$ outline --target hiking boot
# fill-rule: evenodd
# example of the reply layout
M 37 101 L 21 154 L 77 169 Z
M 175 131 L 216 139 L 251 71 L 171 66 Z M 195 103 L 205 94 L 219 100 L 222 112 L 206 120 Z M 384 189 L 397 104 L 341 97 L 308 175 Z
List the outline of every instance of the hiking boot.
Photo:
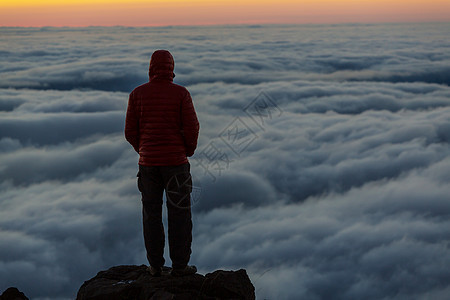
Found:
M 172 269 L 171 274 L 173 276 L 178 277 L 190 275 L 194 274 L 197 272 L 197 268 L 194 266 L 186 266 L 185 268 L 179 269 Z
M 150 276 L 156 277 L 160 277 L 162 272 L 162 268 L 160 267 L 155 267 L 151 266 L 149 267 L 148 267 L 147 271 L 152 275 Z

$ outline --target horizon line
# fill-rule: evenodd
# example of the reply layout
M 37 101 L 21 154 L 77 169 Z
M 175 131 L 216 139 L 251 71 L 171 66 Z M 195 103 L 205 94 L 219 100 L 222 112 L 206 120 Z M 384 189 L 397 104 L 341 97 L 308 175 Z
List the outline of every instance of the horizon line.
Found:
M 402 21 L 380 22 L 376 21 L 360 22 L 337 22 L 323 23 L 315 22 L 293 23 L 280 23 L 276 22 L 258 23 L 245 23 L 247 22 L 238 23 L 206 24 L 185 24 L 163 25 L 119 25 L 121 24 L 113 25 L 52 25 L 30 26 L 24 26 L 20 25 L 12 26 L 0 25 L 0 28 L 111 28 L 115 27 L 134 28 L 150 28 L 148 27 L 157 28 L 180 27 L 211 27 L 256 26 L 270 26 L 277 25 L 281 26 L 304 25 L 374 25 L 390 25 L 413 24 L 441 24 L 450 23 L 450 20 L 446 21 L 440 20 L 435 20 L 433 21 Z

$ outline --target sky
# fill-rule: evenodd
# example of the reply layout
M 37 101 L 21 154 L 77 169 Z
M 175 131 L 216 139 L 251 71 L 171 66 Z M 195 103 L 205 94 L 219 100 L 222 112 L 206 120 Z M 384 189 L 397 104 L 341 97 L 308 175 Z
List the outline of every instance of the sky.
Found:
M 149 58 L 155 49 L 169 49 L 175 57 L 175 82 L 186 86 L 191 93 L 200 123 L 200 137 L 197 152 L 190 160 L 195 187 L 193 195 L 193 251 L 191 261 L 202 274 L 219 269 L 233 270 L 245 268 L 254 284 L 259 299 L 446 299 L 450 296 L 450 86 L 450 23 L 425 24 L 251 25 L 184 27 L 0 28 L 0 234 L 0 291 L 15 285 L 31 299 L 73 299 L 82 283 L 100 271 L 116 265 L 146 264 L 141 224 L 141 204 L 136 182 L 138 156 L 124 138 L 123 130 L 128 96 L 134 87 L 146 82 Z
M 328 23 L 369 23 L 392 22 L 437 22 L 450 21 L 450 1 L 446 0 L 295 0 L 238 0 L 222 0 L 214 1 L 196 0 L 192 1 L 170 0 L 162 1 L 134 0 L 130 1 L 118 0 L 67 0 L 63 1 L 49 0 L 0 0 L 0 26 L 132 26 L 206 25 L 229 24 L 261 24 L 274 23 L 281 24 Z

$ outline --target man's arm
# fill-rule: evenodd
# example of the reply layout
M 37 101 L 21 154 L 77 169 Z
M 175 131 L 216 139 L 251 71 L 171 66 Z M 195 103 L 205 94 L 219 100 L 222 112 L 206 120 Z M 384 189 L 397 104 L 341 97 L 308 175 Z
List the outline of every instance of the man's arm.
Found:
M 125 137 L 127 141 L 131 144 L 137 153 L 139 153 L 139 117 L 136 111 L 136 106 L 134 97 L 134 93 L 132 92 L 129 97 L 128 105 L 127 109 L 125 127 Z
M 186 155 L 189 157 L 193 155 L 197 146 L 197 143 L 199 131 L 199 124 L 195 110 L 193 105 L 191 96 L 188 91 L 183 99 L 181 112 L 182 116 L 182 128 L 183 136 L 186 148 Z

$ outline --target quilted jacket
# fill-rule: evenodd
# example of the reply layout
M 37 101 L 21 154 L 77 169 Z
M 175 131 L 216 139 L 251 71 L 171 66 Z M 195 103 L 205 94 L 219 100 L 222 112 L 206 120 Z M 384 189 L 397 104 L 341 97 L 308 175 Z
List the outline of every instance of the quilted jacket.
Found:
M 189 162 L 187 157 L 192 156 L 196 148 L 199 131 L 199 124 L 190 94 L 185 87 L 173 83 L 174 60 L 169 51 L 159 50 L 154 52 L 150 61 L 149 74 L 149 82 L 139 86 L 132 91 L 129 97 L 125 126 L 125 138 L 139 154 L 139 164 L 145 166 L 178 165 Z

